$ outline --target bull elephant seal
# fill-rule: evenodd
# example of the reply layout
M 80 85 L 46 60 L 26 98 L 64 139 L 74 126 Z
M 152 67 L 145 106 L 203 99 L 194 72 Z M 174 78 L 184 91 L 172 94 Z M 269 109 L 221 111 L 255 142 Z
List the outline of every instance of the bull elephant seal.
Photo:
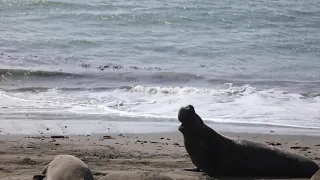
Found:
M 85 163 L 78 158 L 71 155 L 57 155 L 43 170 L 41 175 L 35 175 L 33 179 L 36 180 L 41 180 L 44 178 L 47 180 L 93 180 L 93 176 L 91 171 Z
M 219 177 L 227 176 L 254 177 L 301 177 L 310 178 L 319 168 L 318 164 L 303 156 L 282 150 L 281 149 L 263 144 L 245 140 L 238 140 L 221 135 L 206 125 L 195 111 L 193 105 L 188 105 L 188 106 L 180 108 L 178 116 L 179 121 L 182 123 L 178 130 L 183 134 L 186 151 L 190 157 L 192 162 L 196 167 L 210 176 Z
M 161 174 L 152 172 L 144 171 L 121 171 L 117 172 L 111 173 L 99 179 L 100 180 L 129 180 L 127 179 L 134 180 L 173 180 L 172 178 Z
M 311 178 L 311 180 L 320 180 L 320 170 L 318 170 Z

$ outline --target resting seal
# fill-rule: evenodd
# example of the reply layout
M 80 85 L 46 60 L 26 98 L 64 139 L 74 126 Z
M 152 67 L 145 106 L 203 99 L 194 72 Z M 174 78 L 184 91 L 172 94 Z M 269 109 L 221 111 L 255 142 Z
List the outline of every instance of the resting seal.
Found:
M 35 175 L 33 179 L 36 180 L 41 180 L 46 177 L 46 180 L 93 180 L 93 176 L 91 171 L 85 163 L 78 158 L 71 155 L 57 155 L 43 170 L 41 175 Z
M 193 105 L 188 105 L 188 106 L 180 108 L 178 116 L 179 121 L 182 123 L 178 130 L 183 134 L 186 151 L 190 157 L 193 164 L 199 169 L 211 176 L 219 177 L 226 176 L 259 177 L 305 177 L 309 178 L 320 168 L 316 163 L 305 157 L 291 152 L 285 151 L 279 148 L 263 144 L 245 140 L 238 140 L 221 135 L 206 125 L 195 111 Z
M 173 180 L 172 178 L 158 173 L 143 171 L 119 171 L 121 172 L 117 172 L 111 173 L 99 179 L 100 180 L 138 180 Z

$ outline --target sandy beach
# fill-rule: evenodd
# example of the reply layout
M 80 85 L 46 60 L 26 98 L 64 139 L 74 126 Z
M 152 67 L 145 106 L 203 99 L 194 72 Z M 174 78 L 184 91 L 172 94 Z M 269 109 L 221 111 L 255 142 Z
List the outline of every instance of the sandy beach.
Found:
M 203 173 L 182 170 L 194 166 L 184 146 L 183 132 L 192 139 L 187 146 L 195 164 L 211 175 L 221 176 L 233 174 L 240 175 L 272 175 L 311 174 L 317 167 L 313 162 L 275 150 L 271 151 L 254 143 L 215 138 L 221 143 L 210 143 L 212 133 L 203 128 L 188 132 L 188 127 L 201 127 L 201 122 L 189 110 L 180 113 L 181 107 L 191 105 L 207 126 L 226 136 L 275 146 L 305 156 L 320 165 L 320 0 L 299 1 L 287 0 L 263 1 L 241 0 L 206 0 L 138 1 L 118 0 L 112 1 L 92 0 L 1 0 L 0 8 L 0 180 L 30 180 L 58 155 L 67 154 L 78 157 L 89 166 L 96 180 L 113 172 L 141 170 L 164 174 L 178 180 L 213 179 Z M 78 174 L 59 172 L 55 174 Z
M 95 180 L 111 172 L 125 170 L 133 170 L 137 169 L 158 172 L 168 175 L 176 179 L 209 179 L 203 173 L 199 173 L 183 171 L 181 169 L 193 166 L 184 148 L 182 136 L 178 131 L 171 133 L 135 134 L 105 134 L 90 136 L 74 136 L 56 137 L 46 136 L 4 135 L 0 136 L 0 180 L 28 180 L 32 179 L 33 175 L 41 172 L 45 165 L 51 161 L 56 154 L 70 154 L 80 158 L 87 164 L 93 172 Z M 313 136 L 284 135 L 260 134 L 246 134 L 222 133 L 228 136 L 265 143 L 283 148 L 306 156 L 320 164 L 320 144 L 319 137 Z

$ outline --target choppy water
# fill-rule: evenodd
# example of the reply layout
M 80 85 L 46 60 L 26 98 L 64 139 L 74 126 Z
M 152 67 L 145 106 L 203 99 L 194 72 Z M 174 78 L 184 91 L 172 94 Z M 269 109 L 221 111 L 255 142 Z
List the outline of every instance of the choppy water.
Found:
M 269 1 L 237 0 L 219 1 L 202 0 L 198 1 L 185 0 L 165 1 L 121 1 L 77 0 L 42 1 L 2 0 L 0 4 L 0 111 L 3 126 L 2 133 L 9 127 L 25 133 L 30 127 L 28 123 L 43 121 L 43 125 L 59 122 L 64 123 L 70 120 L 101 121 L 148 121 L 166 123 L 176 122 L 177 111 L 181 105 L 193 104 L 200 115 L 208 121 L 219 123 L 232 123 L 316 129 L 320 129 L 320 7 L 316 0 L 296 1 L 285 0 Z

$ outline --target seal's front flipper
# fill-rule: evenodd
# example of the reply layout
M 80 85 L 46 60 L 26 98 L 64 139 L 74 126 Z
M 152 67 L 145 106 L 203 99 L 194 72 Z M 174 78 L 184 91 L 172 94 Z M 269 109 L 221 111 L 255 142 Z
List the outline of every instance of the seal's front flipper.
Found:
M 36 174 L 33 176 L 33 180 L 43 180 L 45 177 L 45 175 L 41 174 Z
M 186 171 L 199 172 L 201 172 L 201 169 L 197 167 L 193 167 L 195 168 L 185 168 L 182 170 Z

